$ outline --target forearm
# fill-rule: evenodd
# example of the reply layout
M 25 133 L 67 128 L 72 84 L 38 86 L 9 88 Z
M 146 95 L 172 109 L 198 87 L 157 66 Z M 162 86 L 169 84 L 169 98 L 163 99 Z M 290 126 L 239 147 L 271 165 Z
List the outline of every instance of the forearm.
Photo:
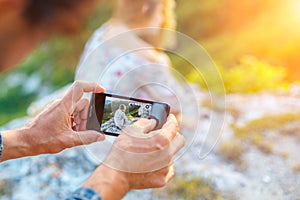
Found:
M 33 153 L 32 151 L 33 147 L 29 144 L 27 139 L 26 138 L 26 137 L 28 130 L 24 129 L 18 129 L 14 130 L 2 131 L 2 143 L 3 147 L 2 152 L 2 157 L 1 161 L 5 161 L 8 160 L 22 157 L 32 155 Z
M 99 166 L 91 176 L 86 181 L 82 186 L 82 187 L 91 188 L 100 194 L 103 199 L 106 200 L 118 200 L 125 196 L 128 191 L 129 193 L 130 188 L 126 178 L 126 174 L 125 173 L 114 170 L 108 167 L 103 164 L 103 165 Z M 98 174 L 96 175 L 94 177 L 94 174 Z

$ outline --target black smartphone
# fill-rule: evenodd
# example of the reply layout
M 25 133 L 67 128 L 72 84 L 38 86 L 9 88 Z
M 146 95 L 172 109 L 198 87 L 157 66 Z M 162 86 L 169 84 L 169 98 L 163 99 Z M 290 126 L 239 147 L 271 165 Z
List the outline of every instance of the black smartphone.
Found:
M 128 97 L 105 93 L 93 93 L 91 98 L 88 117 L 86 129 L 91 130 L 95 130 L 108 135 L 117 136 L 121 134 L 123 128 L 135 122 L 140 118 L 155 119 L 157 123 L 155 129 L 161 128 L 166 121 L 170 111 L 170 107 L 168 104 L 164 103 Z

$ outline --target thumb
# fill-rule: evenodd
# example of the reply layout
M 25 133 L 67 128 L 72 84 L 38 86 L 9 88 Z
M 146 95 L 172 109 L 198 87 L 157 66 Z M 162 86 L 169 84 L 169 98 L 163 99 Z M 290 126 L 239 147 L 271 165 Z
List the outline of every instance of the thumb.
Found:
M 74 142 L 78 145 L 90 144 L 96 142 L 105 140 L 105 136 L 104 134 L 100 134 L 99 132 L 91 130 L 87 130 L 85 131 L 75 132 L 75 133 L 77 136 L 76 142 Z
M 150 119 L 150 120 L 148 119 L 142 118 L 140 119 L 134 124 L 139 126 L 142 127 L 144 133 L 147 133 L 151 131 L 155 128 L 156 124 L 156 121 L 154 119 Z

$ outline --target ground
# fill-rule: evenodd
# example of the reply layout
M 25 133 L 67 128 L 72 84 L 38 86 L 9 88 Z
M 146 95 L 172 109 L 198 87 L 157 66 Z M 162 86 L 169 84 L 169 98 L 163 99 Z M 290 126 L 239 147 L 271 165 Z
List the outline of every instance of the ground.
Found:
M 212 123 L 216 123 L 211 120 L 212 114 L 226 116 L 222 122 L 222 130 L 218 136 L 217 144 L 211 152 L 211 141 L 207 142 L 203 137 L 193 138 L 188 142 L 189 146 L 176 157 L 175 166 L 177 174 L 173 181 L 166 188 L 155 190 L 132 191 L 123 199 L 240 199 L 244 200 L 253 199 L 285 199 L 289 200 L 300 199 L 300 189 L 296 186 L 300 185 L 300 158 L 298 154 L 300 150 L 300 104 L 297 96 L 291 94 L 271 93 L 265 93 L 247 95 L 237 94 L 226 96 L 226 110 L 211 108 L 207 102 L 209 98 L 208 94 L 203 93 L 201 112 L 199 135 L 205 134 Z M 55 155 L 47 155 L 25 158 L 1 163 L 0 192 L 3 199 L 49 199 L 53 200 L 65 197 L 85 180 L 96 166 L 88 157 L 83 147 L 72 148 Z M 6 125 L 2 129 L 17 127 L 26 122 L 30 118 L 23 118 Z M 202 158 L 203 152 L 210 152 Z

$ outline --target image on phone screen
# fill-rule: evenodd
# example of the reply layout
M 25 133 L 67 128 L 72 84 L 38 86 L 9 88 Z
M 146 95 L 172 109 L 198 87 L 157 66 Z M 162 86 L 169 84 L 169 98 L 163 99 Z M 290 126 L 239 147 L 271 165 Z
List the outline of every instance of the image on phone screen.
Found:
M 126 97 L 116 95 L 101 93 L 92 95 L 90 108 L 89 115 L 87 125 L 87 129 L 94 130 L 110 135 L 119 136 L 117 135 L 121 134 L 123 129 L 128 126 L 135 122 L 141 118 L 151 119 L 155 119 L 157 123 L 156 128 L 160 128 L 166 121 L 170 108 L 168 104 L 163 103 L 144 100 L 134 98 Z

